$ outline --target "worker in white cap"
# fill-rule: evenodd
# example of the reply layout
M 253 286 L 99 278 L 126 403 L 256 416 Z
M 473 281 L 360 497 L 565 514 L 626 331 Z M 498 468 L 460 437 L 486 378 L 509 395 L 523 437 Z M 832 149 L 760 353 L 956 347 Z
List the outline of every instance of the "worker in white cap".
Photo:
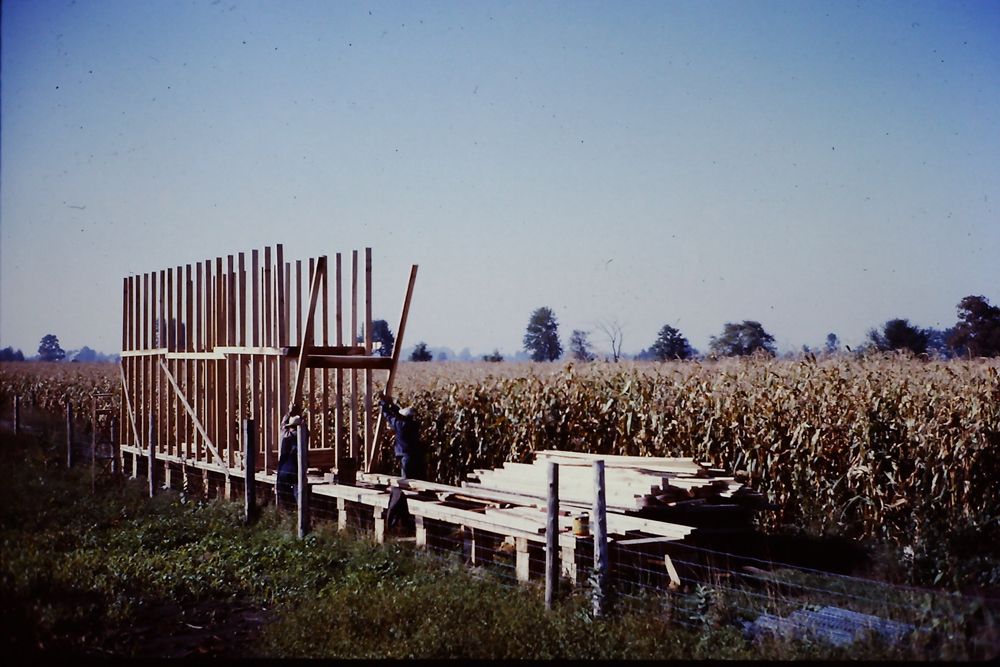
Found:
M 409 479 L 426 480 L 426 452 L 420 438 L 419 429 L 412 407 L 401 408 L 389 399 L 383 397 L 380 402 L 381 407 L 386 420 L 395 432 L 395 455 L 400 462 L 402 473 L 402 478 Z

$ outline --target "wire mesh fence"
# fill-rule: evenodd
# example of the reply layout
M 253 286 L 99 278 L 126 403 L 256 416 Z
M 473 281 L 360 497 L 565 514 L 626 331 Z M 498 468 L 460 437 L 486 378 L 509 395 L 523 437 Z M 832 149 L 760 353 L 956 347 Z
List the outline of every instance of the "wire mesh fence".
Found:
M 741 629 L 749 639 L 825 641 L 840 647 L 859 642 L 876 642 L 910 649 L 915 656 L 926 658 L 988 658 L 1000 655 L 1000 598 L 918 588 L 830 572 L 693 545 L 654 541 L 635 546 L 611 542 L 610 602 L 615 613 L 647 613 L 694 630 L 728 625 Z M 498 534 L 489 535 L 460 525 L 437 525 L 417 553 L 448 567 L 459 565 L 512 589 L 533 585 L 541 594 L 545 564 L 545 544 L 528 545 L 525 561 L 519 569 L 516 541 Z M 592 553 L 584 550 L 569 557 L 563 550 L 560 589 L 562 598 L 595 596 Z M 335 504 L 327 503 L 312 514 L 313 521 L 335 523 L 352 538 L 373 540 L 373 520 L 357 509 L 350 511 L 343 522 Z M 388 530 L 385 540 L 396 543 L 416 542 L 410 531 Z

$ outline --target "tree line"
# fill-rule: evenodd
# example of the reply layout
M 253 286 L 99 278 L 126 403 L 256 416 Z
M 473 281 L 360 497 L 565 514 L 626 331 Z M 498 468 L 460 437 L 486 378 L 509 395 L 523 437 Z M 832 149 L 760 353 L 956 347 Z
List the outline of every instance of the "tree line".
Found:
M 932 328 L 921 328 L 902 318 L 888 320 L 881 327 L 868 330 L 865 344 L 857 352 L 872 350 L 885 352 L 906 350 L 916 355 L 931 354 L 946 358 L 957 356 L 984 357 L 1000 356 L 1000 307 L 991 305 L 984 296 L 966 296 L 957 305 L 958 320 L 954 326 L 943 331 Z M 708 357 L 745 356 L 756 354 L 775 355 L 774 338 L 758 321 L 745 320 L 739 323 L 726 322 L 721 334 L 710 338 Z M 524 348 L 534 361 L 554 361 L 563 357 L 564 351 L 559 335 L 559 324 L 551 307 L 539 307 L 530 317 L 523 340 Z M 668 324 L 662 327 L 653 343 L 636 356 L 636 360 L 687 360 L 700 354 L 677 328 Z M 570 359 L 591 362 L 597 357 L 587 331 L 573 329 L 568 342 Z M 372 322 L 372 337 L 375 344 L 374 354 L 385 357 L 392 356 L 396 337 L 385 320 L 379 319 Z M 48 334 L 40 340 L 37 359 L 43 361 L 63 361 L 67 355 L 54 334 Z M 599 323 L 599 327 L 611 344 L 613 360 L 618 361 L 621 355 L 622 328 L 617 321 Z M 410 361 L 424 362 L 434 360 L 426 342 L 420 341 L 408 357 Z M 104 361 L 114 359 L 85 347 L 74 355 L 74 361 Z M 26 361 L 22 351 L 8 347 L 0 351 L 0 361 Z M 829 333 L 823 351 L 834 354 L 842 347 L 835 333 Z M 496 348 L 493 353 L 481 356 L 483 361 L 502 362 L 504 357 Z M 357 338 L 358 344 L 364 341 L 364 331 Z M 814 351 L 803 345 L 803 352 Z
M 917 355 L 934 354 L 948 359 L 955 356 L 986 357 L 1000 356 L 1000 307 L 994 306 L 983 296 L 966 296 L 957 305 L 958 320 L 955 326 L 943 331 L 931 328 L 921 328 L 902 318 L 890 319 L 880 327 L 868 330 L 865 344 L 857 352 L 872 350 L 884 352 L 905 350 Z M 739 323 L 726 323 L 721 334 L 710 338 L 708 357 L 746 356 L 756 354 L 775 355 L 774 338 L 758 321 L 745 320 Z M 558 332 L 558 324 L 554 312 L 547 306 L 534 311 L 529 320 L 523 342 L 533 361 L 554 361 L 562 357 L 563 351 Z M 699 354 L 679 330 L 669 324 L 663 326 L 651 346 L 638 354 L 635 359 L 663 361 L 691 359 Z M 596 356 L 587 331 L 573 330 L 569 339 L 569 357 L 579 361 L 592 361 Z M 600 325 L 612 346 L 612 357 L 616 362 L 620 355 L 621 327 L 615 322 Z M 824 350 L 831 354 L 840 350 L 840 342 L 835 333 L 829 333 Z M 813 351 L 804 346 L 805 353 Z

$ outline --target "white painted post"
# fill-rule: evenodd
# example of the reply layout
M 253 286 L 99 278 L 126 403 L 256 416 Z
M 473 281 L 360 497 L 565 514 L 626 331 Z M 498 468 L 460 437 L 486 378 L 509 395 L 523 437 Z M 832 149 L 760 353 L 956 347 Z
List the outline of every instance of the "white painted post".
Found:
M 593 461 L 595 488 L 595 494 L 593 510 L 594 526 L 594 570 L 596 587 L 593 593 L 593 612 L 596 618 L 605 615 L 609 588 L 608 583 L 609 557 L 607 539 L 607 527 L 605 481 L 605 464 L 603 460 Z
M 308 440 L 308 432 L 304 421 L 299 424 L 297 431 L 297 442 L 298 474 L 297 478 L 298 492 L 297 506 L 298 510 L 298 536 L 301 540 L 309 531 L 308 502 L 309 490 L 307 482 L 307 468 L 308 458 L 307 454 Z

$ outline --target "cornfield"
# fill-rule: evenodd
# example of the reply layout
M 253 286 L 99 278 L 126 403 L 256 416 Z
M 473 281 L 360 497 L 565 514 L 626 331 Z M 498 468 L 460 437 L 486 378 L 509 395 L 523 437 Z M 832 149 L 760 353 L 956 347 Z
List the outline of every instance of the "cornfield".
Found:
M 710 362 L 587 364 L 405 364 L 396 384 L 398 401 L 416 406 L 437 480 L 455 484 L 470 470 L 530 459 L 534 449 L 559 449 L 623 455 L 692 456 L 715 467 L 748 473 L 750 484 L 784 509 L 761 516 L 764 529 L 797 529 L 887 543 L 908 555 L 914 580 L 950 580 L 1000 586 L 1000 449 L 1000 360 L 921 361 L 900 355 L 845 356 L 796 360 L 748 358 Z
M 692 456 L 717 468 L 745 472 L 750 484 L 784 509 L 761 516 L 763 529 L 798 529 L 814 534 L 833 534 L 888 544 L 908 555 L 913 581 L 949 579 L 959 582 L 1000 587 L 1000 496 L 994 488 L 1000 477 L 1000 360 L 921 361 L 901 355 L 839 356 L 794 360 L 762 358 L 725 359 L 717 362 L 544 364 L 526 363 L 403 363 L 396 381 L 396 400 L 417 409 L 433 480 L 456 485 L 472 469 L 496 467 L 507 461 L 529 461 L 535 449 L 556 449 L 625 455 Z M 63 409 L 67 400 L 82 402 L 94 389 L 109 390 L 119 383 L 117 364 L 4 364 L 0 372 L 0 397 L 6 407 L 15 392 L 30 404 L 49 412 Z M 383 460 L 391 460 L 391 436 L 381 442 Z

